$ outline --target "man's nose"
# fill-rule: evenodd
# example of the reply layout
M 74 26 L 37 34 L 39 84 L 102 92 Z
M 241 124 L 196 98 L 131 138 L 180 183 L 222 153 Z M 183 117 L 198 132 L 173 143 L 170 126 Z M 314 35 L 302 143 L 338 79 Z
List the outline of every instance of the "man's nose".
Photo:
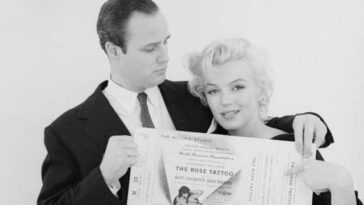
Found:
M 163 45 L 160 47 L 160 51 L 157 61 L 158 59 L 158 63 L 167 63 L 169 60 L 168 49 L 167 45 Z

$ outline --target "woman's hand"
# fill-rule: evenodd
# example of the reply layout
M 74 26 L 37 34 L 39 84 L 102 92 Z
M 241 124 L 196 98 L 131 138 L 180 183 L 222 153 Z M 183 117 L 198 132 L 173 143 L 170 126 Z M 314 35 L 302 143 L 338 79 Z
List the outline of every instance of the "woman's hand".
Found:
M 330 190 L 332 199 L 332 205 L 336 204 L 347 205 L 356 204 L 353 186 L 352 178 L 350 172 L 344 167 L 340 165 L 333 163 L 321 161 L 313 160 L 309 159 L 304 162 L 300 165 L 291 169 L 287 173 L 287 175 L 291 175 L 295 174 L 302 178 L 307 186 L 313 191 L 317 194 L 325 191 Z

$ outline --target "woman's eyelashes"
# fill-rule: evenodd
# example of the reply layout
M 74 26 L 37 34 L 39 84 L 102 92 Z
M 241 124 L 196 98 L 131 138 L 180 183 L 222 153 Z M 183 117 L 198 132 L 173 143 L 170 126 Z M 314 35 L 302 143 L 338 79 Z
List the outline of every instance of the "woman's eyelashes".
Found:
M 208 88 L 205 90 L 205 94 L 208 95 L 214 95 L 220 92 L 220 89 L 216 88 Z M 242 90 L 246 88 L 246 86 L 244 85 L 240 85 L 241 84 L 237 85 L 234 85 L 230 88 L 231 92 L 237 92 Z
M 232 91 L 239 91 L 245 89 L 246 86 L 242 85 L 235 85 L 232 87 Z

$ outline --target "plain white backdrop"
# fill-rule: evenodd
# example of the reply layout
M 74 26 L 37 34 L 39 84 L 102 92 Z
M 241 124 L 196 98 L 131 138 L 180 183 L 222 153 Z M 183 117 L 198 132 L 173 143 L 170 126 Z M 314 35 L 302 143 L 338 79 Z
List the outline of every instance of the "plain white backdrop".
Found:
M 190 77 L 183 63 L 187 53 L 199 49 L 213 39 L 229 37 L 244 37 L 266 50 L 271 59 L 271 64 L 275 70 L 275 90 L 270 112 L 272 117 L 309 111 L 314 111 L 323 116 L 334 134 L 335 143 L 322 152 L 326 160 L 343 164 L 350 169 L 354 177 L 356 189 L 364 197 L 364 164 L 364 136 L 363 132 L 364 98 L 364 2 L 360 0 L 223 0 L 156 0 L 168 20 L 172 37 L 169 44 L 170 60 L 167 77 L 172 80 L 186 80 Z M 41 164 L 46 154 L 43 142 L 43 129 L 66 110 L 80 103 L 95 89 L 99 82 L 108 78 L 109 67 L 107 59 L 99 45 L 95 27 L 98 13 L 103 0 L 54 1 L 46 0 L 17 0 L 0 3 L 0 87 L 1 91 L 0 110 L 0 131 L 1 137 L 0 156 L 0 204 L 17 204 L 21 205 L 36 204 L 36 199 L 41 187 Z

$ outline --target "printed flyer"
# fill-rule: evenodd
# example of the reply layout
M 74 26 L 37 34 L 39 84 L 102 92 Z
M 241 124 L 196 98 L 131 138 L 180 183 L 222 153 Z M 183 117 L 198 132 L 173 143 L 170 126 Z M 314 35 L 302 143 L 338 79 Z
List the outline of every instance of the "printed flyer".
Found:
M 312 205 L 312 192 L 298 176 L 285 176 L 285 172 L 302 161 L 302 157 L 296 150 L 293 142 L 220 135 L 141 128 L 136 131 L 134 136 L 138 147 L 139 156 L 137 164 L 132 167 L 131 172 L 128 197 L 128 205 L 234 205 Z

